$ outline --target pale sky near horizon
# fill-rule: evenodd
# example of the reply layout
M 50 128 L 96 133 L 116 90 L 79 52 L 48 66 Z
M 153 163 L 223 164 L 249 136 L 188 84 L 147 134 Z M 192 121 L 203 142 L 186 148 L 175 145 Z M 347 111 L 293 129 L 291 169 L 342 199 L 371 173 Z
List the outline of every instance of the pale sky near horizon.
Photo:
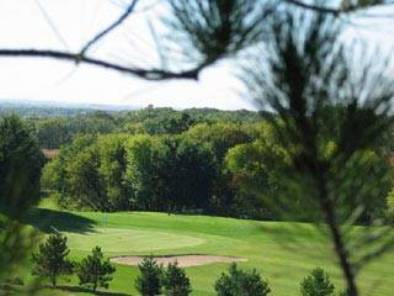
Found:
M 7 99 L 14 98 L 58 102 L 144 106 L 151 104 L 155 106 L 170 106 L 178 109 L 193 107 L 211 107 L 230 110 L 239 109 L 254 109 L 253 103 L 246 98 L 239 95 L 241 87 L 237 80 L 231 73 L 231 64 L 225 63 L 203 71 L 199 82 L 186 81 L 150 82 L 114 72 L 89 66 L 76 66 L 70 63 L 49 60 L 0 58 L 0 98 Z M 120 7 L 107 0 L 0 0 L 0 48 L 45 48 L 78 51 L 88 39 L 122 13 Z M 144 12 L 144 6 L 154 5 L 149 13 L 161 13 L 160 0 L 141 0 L 142 5 L 136 7 L 136 12 L 123 27 L 115 32 L 100 45 L 94 54 L 121 62 L 125 60 L 144 65 L 152 65 L 158 60 L 147 24 L 148 16 Z M 381 43 L 385 46 L 394 46 L 394 22 L 389 27 L 379 24 L 369 24 L 367 28 L 363 25 L 350 29 L 349 36 L 360 34 L 366 37 L 368 42 Z M 48 21 L 48 16 L 56 29 L 56 34 Z M 138 47 L 130 46 L 137 43 Z

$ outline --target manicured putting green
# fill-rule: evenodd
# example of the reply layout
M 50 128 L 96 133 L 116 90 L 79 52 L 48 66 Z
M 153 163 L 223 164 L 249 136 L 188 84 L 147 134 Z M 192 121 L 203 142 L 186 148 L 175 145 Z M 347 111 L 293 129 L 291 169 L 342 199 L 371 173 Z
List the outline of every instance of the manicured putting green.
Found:
M 98 245 L 107 253 L 120 253 L 124 255 L 134 253 L 145 252 L 148 254 L 151 252 L 167 249 L 173 249 L 197 246 L 204 243 L 204 239 L 194 237 L 186 235 L 150 230 L 123 229 L 111 228 L 95 228 L 93 232 L 85 233 L 64 233 L 67 235 L 70 249 L 76 251 L 89 251 L 93 248 Z

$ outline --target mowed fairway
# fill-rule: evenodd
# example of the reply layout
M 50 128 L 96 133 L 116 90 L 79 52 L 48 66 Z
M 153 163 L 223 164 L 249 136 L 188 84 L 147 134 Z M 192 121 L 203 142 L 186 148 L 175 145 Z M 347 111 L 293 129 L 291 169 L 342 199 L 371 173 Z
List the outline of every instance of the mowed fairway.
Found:
M 49 224 L 68 235 L 72 258 L 77 260 L 88 253 L 93 246 L 100 245 L 107 256 L 136 255 L 146 255 L 203 254 L 244 257 L 248 261 L 239 263 L 242 268 L 257 268 L 270 283 L 273 291 L 271 295 L 280 296 L 299 295 L 299 282 L 313 268 L 320 266 L 327 270 L 338 287 L 342 286 L 339 271 L 336 267 L 329 243 L 319 233 L 315 228 L 308 224 L 281 222 L 261 222 L 202 216 L 172 215 L 140 212 L 107 214 L 88 212 L 64 212 L 46 209 L 37 209 L 30 218 L 30 222 L 45 232 L 50 228 L 42 224 Z M 368 266 L 366 270 L 360 274 L 358 281 L 363 295 L 392 296 L 394 289 L 394 252 Z M 186 270 L 192 281 L 193 295 L 214 295 L 213 287 L 215 280 L 230 265 L 227 263 L 215 263 L 207 265 L 187 268 Z M 117 265 L 117 271 L 110 286 L 111 291 L 135 295 L 134 281 L 138 273 L 136 267 Z M 73 278 L 67 285 L 77 284 L 77 280 Z

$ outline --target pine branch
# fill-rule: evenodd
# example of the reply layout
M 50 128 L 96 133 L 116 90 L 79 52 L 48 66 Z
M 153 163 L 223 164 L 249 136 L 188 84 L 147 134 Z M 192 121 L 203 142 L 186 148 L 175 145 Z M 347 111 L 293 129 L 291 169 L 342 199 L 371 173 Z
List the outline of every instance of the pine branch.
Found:
M 200 72 L 205 66 L 204 64 L 198 66 L 192 69 L 184 71 L 175 72 L 158 69 L 147 69 L 121 65 L 100 59 L 93 58 L 76 53 L 65 52 L 61 51 L 53 50 L 27 49 L 0 49 L 0 57 L 17 57 L 40 58 L 54 59 L 77 63 L 77 64 L 82 63 L 115 71 L 136 76 L 148 80 L 155 81 L 173 79 L 192 79 L 197 80 Z
M 85 46 L 81 49 L 80 54 L 82 56 L 96 43 L 101 40 L 101 39 L 112 31 L 123 23 L 129 16 L 133 11 L 135 7 L 139 0 L 133 0 L 121 16 L 114 22 L 112 24 L 96 35 L 88 42 L 87 42 Z
M 306 3 L 302 1 L 294 0 L 284 0 L 289 3 L 305 9 L 312 10 L 323 13 L 326 13 L 338 16 L 343 11 L 339 9 L 326 7 L 327 6 L 322 6 Z

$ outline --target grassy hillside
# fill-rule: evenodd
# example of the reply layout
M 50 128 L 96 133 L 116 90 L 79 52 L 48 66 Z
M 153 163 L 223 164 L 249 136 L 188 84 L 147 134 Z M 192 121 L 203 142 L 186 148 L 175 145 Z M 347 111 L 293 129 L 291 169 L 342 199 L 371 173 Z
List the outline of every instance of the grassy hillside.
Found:
M 280 222 L 261 222 L 202 216 L 170 215 L 158 213 L 117 213 L 109 214 L 86 212 L 64 212 L 53 209 L 40 208 L 33 212 L 28 222 L 46 232 L 52 226 L 68 235 L 72 258 L 78 259 L 87 254 L 95 245 L 100 245 L 107 256 L 124 255 L 212 254 L 246 257 L 248 261 L 239 264 L 244 268 L 256 268 L 269 280 L 275 296 L 299 295 L 299 281 L 314 267 L 321 266 L 329 272 L 337 286 L 342 286 L 339 272 L 335 265 L 330 246 L 314 227 L 307 224 Z M 369 266 L 359 277 L 359 284 L 364 295 L 391 296 L 394 289 L 392 278 L 394 263 L 394 253 L 388 255 Z M 229 264 L 216 264 L 187 268 L 187 273 L 191 277 L 193 288 L 193 295 L 213 295 L 213 282 Z M 137 272 L 135 267 L 117 265 L 117 271 L 109 290 L 123 293 L 135 295 L 134 282 Z M 66 285 L 72 285 L 77 283 L 75 278 Z M 50 295 L 54 291 L 48 291 Z

